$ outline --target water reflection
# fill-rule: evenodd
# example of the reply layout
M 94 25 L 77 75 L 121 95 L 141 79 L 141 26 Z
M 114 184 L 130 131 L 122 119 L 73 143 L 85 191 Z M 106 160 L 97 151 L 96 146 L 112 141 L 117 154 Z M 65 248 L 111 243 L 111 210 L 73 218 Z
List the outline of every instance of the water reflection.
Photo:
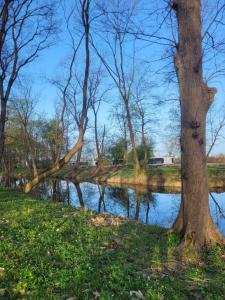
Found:
M 175 193 L 155 192 L 146 187 L 124 187 L 118 187 L 88 183 L 80 183 L 54 180 L 52 181 L 42 183 L 34 192 L 37 197 L 47 200 L 48 199 L 52 199 L 55 201 L 60 201 L 76 207 L 86 207 L 100 213 L 102 212 L 109 213 L 116 215 L 122 215 L 127 218 L 130 219 L 147 224 L 159 225 L 168 228 L 172 225 L 178 213 L 180 202 L 180 193 Z M 225 235 L 225 193 L 217 193 L 210 193 L 209 198 L 210 207 L 213 219 L 221 232 Z
M 128 219 L 130 219 L 147 224 L 152 224 L 162 226 L 168 228 L 173 224 L 178 212 L 180 204 L 180 194 L 175 192 L 171 193 L 165 192 L 156 192 L 147 187 L 137 186 L 132 187 L 120 186 L 114 186 L 86 183 L 80 183 L 54 179 L 52 180 L 42 182 L 33 192 L 35 197 L 45 200 L 52 199 L 53 201 L 66 203 L 76 207 L 86 207 L 97 212 L 102 213 L 102 212 L 117 215 L 122 215 Z M 219 193 L 215 192 L 209 192 L 209 201 L 212 217 L 214 222 L 225 237 L 225 191 Z M 22 184 L 21 180 L 14 178 L 6 178 L 0 177 L 0 184 L 6 184 L 13 188 L 21 188 Z

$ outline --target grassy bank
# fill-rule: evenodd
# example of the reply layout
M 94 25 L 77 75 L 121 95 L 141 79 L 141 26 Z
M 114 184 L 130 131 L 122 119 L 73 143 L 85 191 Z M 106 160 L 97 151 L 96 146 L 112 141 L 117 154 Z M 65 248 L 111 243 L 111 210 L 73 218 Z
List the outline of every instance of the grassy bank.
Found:
M 84 181 L 88 181 L 105 182 L 111 184 L 146 185 L 151 186 L 157 188 L 173 188 L 179 191 L 181 187 L 180 174 L 180 166 L 176 165 L 172 165 L 170 166 L 164 166 L 144 168 L 143 167 L 137 176 L 135 169 L 115 166 L 111 166 L 100 168 L 93 167 L 87 168 L 74 169 L 65 167 L 53 176 L 60 179 L 64 178 L 69 180 Z M 225 165 L 208 165 L 208 175 L 209 187 L 211 190 L 220 188 L 225 190 Z M 21 177 L 21 176 L 25 177 L 28 175 L 25 170 L 17 169 L 12 172 L 11 176 L 15 178 Z
M 187 253 L 183 256 L 174 255 L 174 250 L 180 239 L 176 235 L 168 234 L 160 228 L 127 222 L 119 218 L 113 218 L 108 215 L 97 215 L 88 211 L 76 209 L 58 203 L 36 200 L 30 196 L 4 189 L 0 191 L 0 299 L 108 299 L 210 299 L 215 300 L 224 299 L 225 289 L 225 263 L 223 259 L 224 249 L 218 248 L 209 249 L 198 259 Z
M 158 188 L 174 188 L 180 190 L 181 186 L 180 175 L 180 166 L 174 165 L 169 166 L 151 167 L 146 169 L 142 168 L 140 172 L 137 176 L 135 169 L 122 167 L 107 167 L 100 169 L 93 168 L 74 170 L 62 169 L 56 176 L 60 178 L 74 179 L 78 181 L 92 181 L 105 182 L 113 184 L 126 184 L 147 185 Z M 209 187 L 212 189 L 225 188 L 225 165 L 212 165 L 208 166 L 208 171 Z

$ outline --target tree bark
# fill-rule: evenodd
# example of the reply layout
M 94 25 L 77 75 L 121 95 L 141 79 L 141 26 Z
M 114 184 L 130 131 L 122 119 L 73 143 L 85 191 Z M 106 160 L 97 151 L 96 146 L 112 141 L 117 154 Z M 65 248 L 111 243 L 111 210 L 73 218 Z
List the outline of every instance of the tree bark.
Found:
M 148 149 L 145 136 L 144 127 L 144 123 L 142 119 L 142 144 L 144 148 L 144 167 L 147 167 L 148 159 Z
M 82 189 L 81 191 L 80 184 L 76 182 L 74 183 L 77 193 L 81 208 L 82 207 L 86 206 L 85 205 L 84 203 Z
M 173 8 L 175 8 L 178 25 L 179 42 L 177 48 L 177 53 L 174 60 L 179 84 L 181 112 L 181 166 L 182 196 L 180 210 L 178 217 L 173 226 L 174 230 L 181 233 L 183 237 L 181 248 L 190 245 L 197 249 L 203 247 L 206 243 L 213 242 L 224 242 L 224 239 L 217 229 L 212 220 L 209 209 L 208 196 L 208 180 L 206 158 L 206 116 L 209 108 L 214 99 L 216 89 L 210 88 L 203 82 L 202 65 L 202 48 L 200 4 L 200 0 L 173 0 Z
M 76 167 L 79 168 L 80 166 L 81 159 L 82 153 L 82 149 L 84 148 L 82 147 L 78 150 L 77 154 L 76 163 Z
M 2 99 L 1 97 L 1 106 L 0 123 L 0 165 L 3 159 L 4 150 L 5 142 L 5 132 L 6 116 L 6 102 L 3 97 Z
M 135 168 L 138 173 L 140 170 L 140 162 L 138 157 L 138 153 L 137 153 L 135 140 L 133 128 L 131 118 L 130 111 L 128 103 L 128 100 L 124 100 L 125 104 L 125 106 L 127 117 L 128 128 L 129 130 L 131 144 L 134 155 L 135 163 Z

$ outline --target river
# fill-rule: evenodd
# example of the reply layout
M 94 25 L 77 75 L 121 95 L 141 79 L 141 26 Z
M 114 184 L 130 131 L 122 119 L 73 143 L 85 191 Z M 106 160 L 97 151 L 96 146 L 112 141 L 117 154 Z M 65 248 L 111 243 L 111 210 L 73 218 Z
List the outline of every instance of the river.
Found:
M 51 199 L 55 201 L 63 202 L 74 207 L 85 207 L 91 210 L 101 213 L 109 213 L 116 216 L 121 215 L 128 219 L 135 220 L 142 223 L 161 226 L 167 228 L 171 227 L 178 213 L 180 202 L 180 194 L 175 192 L 161 191 L 153 190 L 147 187 L 139 186 L 119 186 L 103 185 L 85 182 L 79 184 L 73 182 L 62 180 L 52 180 L 43 182 L 34 192 L 35 195 L 40 198 L 46 200 Z M 213 192 L 209 194 L 209 201 L 211 213 L 214 222 L 225 237 L 225 192 Z

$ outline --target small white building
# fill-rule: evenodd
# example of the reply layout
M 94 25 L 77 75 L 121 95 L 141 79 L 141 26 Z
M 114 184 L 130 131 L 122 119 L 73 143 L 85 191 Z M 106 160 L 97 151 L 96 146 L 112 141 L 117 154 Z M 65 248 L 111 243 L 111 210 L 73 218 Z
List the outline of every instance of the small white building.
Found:
M 151 165 L 168 165 L 173 164 L 173 159 L 174 161 L 173 157 L 167 156 L 163 157 L 151 157 L 153 158 L 149 159 L 148 164 Z
M 174 162 L 174 158 L 172 157 L 166 156 L 168 157 L 163 157 L 164 161 L 164 164 L 173 164 Z

